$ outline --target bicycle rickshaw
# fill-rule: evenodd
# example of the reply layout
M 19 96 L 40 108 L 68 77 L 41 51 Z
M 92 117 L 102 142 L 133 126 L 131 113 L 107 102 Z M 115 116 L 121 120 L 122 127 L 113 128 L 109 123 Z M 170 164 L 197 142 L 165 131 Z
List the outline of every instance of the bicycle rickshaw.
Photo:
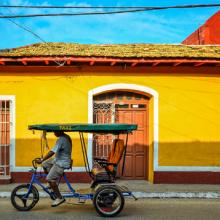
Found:
M 61 193 L 64 198 L 76 198 L 80 201 L 92 200 L 94 206 L 98 214 L 104 217 L 112 217 L 118 215 L 122 210 L 124 206 L 124 197 L 132 197 L 136 199 L 132 192 L 127 187 L 116 184 L 116 178 L 119 162 L 122 161 L 122 175 L 124 170 L 126 150 L 128 142 L 129 133 L 137 129 L 137 125 L 133 124 L 42 124 L 40 125 L 30 125 L 28 130 L 38 130 L 43 131 L 41 143 L 41 152 L 42 150 L 42 145 L 43 141 L 46 141 L 46 132 L 62 131 L 67 132 L 79 132 L 79 134 L 82 150 L 83 157 L 85 164 L 85 168 L 92 180 L 89 192 L 77 192 L 72 186 L 68 180 L 67 176 L 64 171 L 62 178 L 66 183 L 69 192 Z M 15 187 L 11 194 L 11 203 L 18 211 L 27 211 L 32 209 L 36 205 L 39 200 L 39 192 L 35 185 L 41 187 L 44 192 L 48 194 L 51 199 L 55 199 L 54 193 L 42 183 L 41 178 L 45 178 L 46 174 L 38 171 L 38 165 L 35 158 L 32 162 L 33 165 L 31 181 L 27 184 L 22 184 Z M 99 165 L 91 169 L 89 164 L 86 145 L 84 137 L 84 133 L 101 134 L 111 134 L 116 137 L 112 144 L 111 150 L 107 159 L 99 158 L 93 158 L 94 164 Z M 119 139 L 119 134 L 125 134 L 125 142 L 123 139 Z M 58 184 L 61 182 L 61 179 Z

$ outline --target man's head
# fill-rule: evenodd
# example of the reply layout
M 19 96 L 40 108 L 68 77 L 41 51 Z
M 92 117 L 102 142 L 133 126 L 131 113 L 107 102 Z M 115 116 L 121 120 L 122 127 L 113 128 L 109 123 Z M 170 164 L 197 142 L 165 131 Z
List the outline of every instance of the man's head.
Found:
M 62 131 L 55 131 L 54 134 L 56 137 L 59 137 L 65 133 Z

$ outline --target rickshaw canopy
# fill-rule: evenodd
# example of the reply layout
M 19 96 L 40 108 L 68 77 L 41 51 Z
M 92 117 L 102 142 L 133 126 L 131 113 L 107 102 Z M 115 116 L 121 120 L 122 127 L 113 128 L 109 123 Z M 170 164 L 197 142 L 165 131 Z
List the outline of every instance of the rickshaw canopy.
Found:
M 40 130 L 50 132 L 58 131 L 71 132 L 76 132 L 95 133 L 101 133 L 105 134 L 110 133 L 114 134 L 129 133 L 133 131 L 133 130 L 137 130 L 137 125 L 135 124 L 77 124 L 73 123 L 61 124 L 56 123 L 58 124 L 45 124 L 29 125 L 28 128 L 30 130 Z

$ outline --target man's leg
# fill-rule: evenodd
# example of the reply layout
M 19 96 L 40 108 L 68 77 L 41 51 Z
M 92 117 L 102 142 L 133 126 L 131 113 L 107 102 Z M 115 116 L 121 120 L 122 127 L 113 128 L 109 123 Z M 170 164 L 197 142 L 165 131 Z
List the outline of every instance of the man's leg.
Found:
M 49 159 L 45 161 L 42 163 L 42 166 L 45 173 L 46 174 L 48 174 L 54 163 L 53 164 L 53 159 Z
M 56 196 L 56 198 L 62 199 L 63 198 L 61 194 L 57 185 L 56 181 L 48 181 L 50 185 L 51 189 L 52 189 Z
M 54 164 L 50 170 L 50 171 L 47 176 L 48 184 L 49 182 L 50 186 L 52 189 L 57 199 L 52 203 L 52 207 L 54 207 L 59 205 L 65 201 L 65 200 L 62 196 L 57 185 L 57 180 L 63 175 L 64 169 L 55 164 Z
M 48 175 L 48 173 L 49 173 L 51 169 L 54 164 L 53 159 L 49 159 L 47 160 L 42 163 L 42 168 L 43 166 L 44 173 Z M 47 188 L 50 189 L 52 188 L 49 182 L 48 181 L 48 185 Z

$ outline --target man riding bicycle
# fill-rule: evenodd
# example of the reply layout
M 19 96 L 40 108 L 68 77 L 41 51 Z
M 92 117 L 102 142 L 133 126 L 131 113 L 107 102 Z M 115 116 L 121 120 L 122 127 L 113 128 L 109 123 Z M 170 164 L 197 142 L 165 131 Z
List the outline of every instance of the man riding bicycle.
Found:
M 65 200 L 62 196 L 57 185 L 57 182 L 63 174 L 64 170 L 70 168 L 71 164 L 72 143 L 70 136 L 66 134 L 62 131 L 55 131 L 54 134 L 58 138 L 54 147 L 42 158 L 36 161 L 37 163 L 42 164 L 44 170 L 47 175 L 46 179 L 48 182 L 56 197 L 56 198 L 52 203 L 51 207 L 55 207 L 65 202 Z M 54 154 L 55 158 L 51 158 Z

